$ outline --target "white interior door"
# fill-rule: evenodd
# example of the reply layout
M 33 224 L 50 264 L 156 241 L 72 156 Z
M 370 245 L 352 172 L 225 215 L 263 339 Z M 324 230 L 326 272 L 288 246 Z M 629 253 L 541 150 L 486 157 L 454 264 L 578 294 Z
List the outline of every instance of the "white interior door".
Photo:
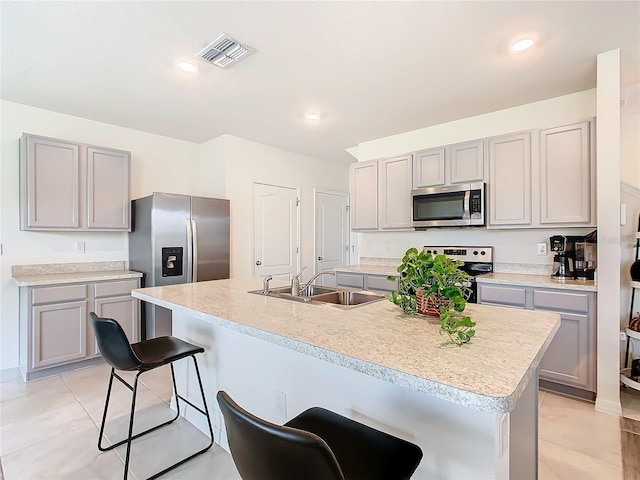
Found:
M 337 192 L 315 191 L 315 204 L 316 208 L 315 217 L 315 272 L 342 266 L 349 265 L 349 227 L 348 194 Z M 335 277 L 323 275 L 314 283 L 326 285 L 335 285 Z
M 293 188 L 264 184 L 254 183 L 254 276 L 272 275 L 272 277 L 289 281 L 297 271 L 298 245 L 298 231 L 297 190 Z

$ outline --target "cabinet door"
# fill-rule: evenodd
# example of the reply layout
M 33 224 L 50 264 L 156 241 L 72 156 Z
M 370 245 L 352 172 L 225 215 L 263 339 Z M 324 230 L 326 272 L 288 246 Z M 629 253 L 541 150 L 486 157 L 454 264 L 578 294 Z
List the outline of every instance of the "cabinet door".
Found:
M 71 143 L 23 134 L 21 141 L 21 229 L 79 229 L 79 187 L 80 181 L 79 158 L 79 146 Z
M 449 146 L 449 153 L 450 177 L 450 183 L 466 183 L 476 181 L 482 181 L 484 178 L 484 141 L 475 141 Z
M 95 300 L 94 311 L 99 317 L 111 318 L 117 321 L 122 327 L 130 343 L 140 342 L 139 300 L 128 295 L 124 296 L 104 298 Z M 89 335 L 90 343 L 92 349 L 91 353 L 96 355 L 100 353 L 92 330 Z
M 32 356 L 31 361 L 33 369 L 84 359 L 87 353 L 86 349 L 87 301 L 80 301 L 32 307 Z
M 380 169 L 380 196 L 379 200 L 380 216 L 380 227 L 384 229 L 411 228 L 411 201 L 412 179 L 412 155 L 406 155 L 398 158 L 381 160 L 379 163 Z
M 416 189 L 444 185 L 445 183 L 445 148 L 435 148 L 427 150 L 416 152 L 413 163 L 413 188 Z
M 542 130 L 540 134 L 541 201 L 541 224 L 590 224 L 591 220 L 592 175 L 591 166 L 589 121 L 578 124 Z
M 489 139 L 489 225 L 531 225 L 531 156 L 530 133 L 517 134 Z
M 352 164 L 350 170 L 350 199 L 351 225 L 353 230 L 374 230 L 378 228 L 378 161 L 372 161 Z
M 561 313 L 561 325 L 543 358 L 540 365 L 540 378 L 571 386 L 588 389 L 594 387 L 590 383 L 590 366 L 592 362 L 589 351 L 589 317 L 584 315 Z
M 130 156 L 129 152 L 91 147 L 87 147 L 86 151 L 87 161 L 87 228 L 92 229 L 130 230 L 130 197 Z

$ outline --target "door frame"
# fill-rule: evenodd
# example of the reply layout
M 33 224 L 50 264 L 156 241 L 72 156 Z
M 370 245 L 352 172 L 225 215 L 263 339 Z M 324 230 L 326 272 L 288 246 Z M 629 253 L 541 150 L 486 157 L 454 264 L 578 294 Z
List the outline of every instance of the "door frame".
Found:
M 316 264 L 318 255 L 317 248 L 318 248 L 317 241 L 317 220 L 318 222 L 317 213 L 317 197 L 318 193 L 340 196 L 346 198 L 348 211 L 346 216 L 347 222 L 347 237 L 350 243 L 346 246 L 350 247 L 351 231 L 350 214 L 350 196 L 349 192 L 345 192 L 319 188 L 314 188 L 314 203 L 313 207 L 314 217 L 313 240 L 313 265 L 314 273 L 316 273 Z M 350 265 L 351 261 L 351 252 L 349 248 L 347 250 L 347 265 Z
M 272 187 L 292 189 L 296 191 L 296 237 L 297 249 L 295 258 L 296 264 L 295 268 L 297 273 L 300 269 L 301 239 L 301 228 L 300 224 L 301 220 L 300 207 L 301 203 L 300 192 L 300 186 L 279 185 L 274 183 L 252 180 L 251 185 L 251 209 L 252 213 L 251 217 L 252 223 L 252 238 L 251 242 L 252 246 L 251 264 L 252 276 L 256 277 L 255 239 L 255 227 L 256 213 L 254 209 L 255 201 L 255 185 L 258 184 Z

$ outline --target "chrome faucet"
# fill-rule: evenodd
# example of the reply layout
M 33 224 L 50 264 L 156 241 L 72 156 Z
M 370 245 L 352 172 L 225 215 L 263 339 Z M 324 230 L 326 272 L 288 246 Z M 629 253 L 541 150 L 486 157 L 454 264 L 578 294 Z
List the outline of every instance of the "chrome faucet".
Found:
M 291 283 L 291 295 L 294 296 L 299 296 L 300 290 L 300 278 L 302 274 L 307 267 L 308 266 L 303 266 L 297 274 L 293 276 Z
M 324 270 L 319 272 L 312 276 L 312 277 L 307 283 L 300 287 L 298 282 L 296 286 L 297 288 L 296 293 L 294 293 L 294 287 L 292 282 L 292 296 L 297 296 L 308 288 L 320 275 L 330 275 L 334 276 L 336 271 L 328 270 Z
M 263 295 L 268 295 L 269 291 L 269 281 L 273 278 L 272 275 L 267 275 L 263 277 Z

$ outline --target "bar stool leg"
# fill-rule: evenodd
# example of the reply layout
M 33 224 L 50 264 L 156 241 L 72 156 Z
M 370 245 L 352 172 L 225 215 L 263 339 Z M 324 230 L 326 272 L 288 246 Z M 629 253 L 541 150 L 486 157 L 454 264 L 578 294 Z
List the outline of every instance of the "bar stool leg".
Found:
M 129 426 L 126 453 L 124 469 L 124 480 L 127 480 L 128 474 L 128 468 L 130 457 L 131 445 L 133 433 L 134 416 L 135 410 L 135 406 L 137 394 L 138 381 L 139 377 L 142 372 L 138 372 L 135 377 L 133 386 L 131 406 Z
M 115 370 L 116 369 L 112 368 L 107 392 L 101 425 L 99 434 L 98 443 L 98 449 L 101 451 L 106 451 L 111 449 L 102 447 L 101 442 L 102 442 L 105 425 L 111 392 L 112 388 Z

